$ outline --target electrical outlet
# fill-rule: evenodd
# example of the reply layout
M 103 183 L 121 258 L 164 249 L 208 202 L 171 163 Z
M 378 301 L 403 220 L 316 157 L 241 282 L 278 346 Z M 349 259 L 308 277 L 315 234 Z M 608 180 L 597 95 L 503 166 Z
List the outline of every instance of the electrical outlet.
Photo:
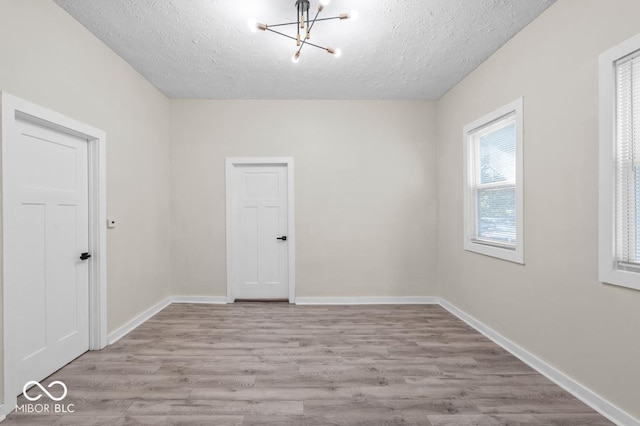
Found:
M 116 226 L 116 219 L 112 217 L 107 219 L 107 228 L 115 228 Z

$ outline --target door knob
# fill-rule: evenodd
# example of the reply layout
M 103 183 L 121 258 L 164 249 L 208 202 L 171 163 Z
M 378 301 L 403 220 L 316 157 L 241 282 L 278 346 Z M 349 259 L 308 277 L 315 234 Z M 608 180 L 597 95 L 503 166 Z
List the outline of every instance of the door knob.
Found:
M 86 260 L 90 258 L 91 256 L 91 254 L 84 252 L 86 253 L 82 253 L 80 257 L 80 260 Z
M 281 237 L 276 238 L 279 240 L 286 241 L 287 241 L 287 236 L 283 236 Z

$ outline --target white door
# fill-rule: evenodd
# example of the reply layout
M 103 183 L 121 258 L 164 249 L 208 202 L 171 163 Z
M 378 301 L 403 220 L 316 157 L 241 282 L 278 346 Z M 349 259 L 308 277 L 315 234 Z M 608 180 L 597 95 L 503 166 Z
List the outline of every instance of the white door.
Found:
M 231 206 L 232 245 L 233 291 L 233 299 L 288 299 L 289 295 L 287 220 L 288 203 L 287 165 L 234 165 L 233 170 Z
M 89 274 L 87 261 L 79 259 L 88 249 L 88 141 L 16 118 L 17 134 L 11 143 L 5 143 L 5 153 L 10 161 L 5 161 L 5 222 L 12 225 L 5 227 L 5 274 L 11 285 L 5 286 L 5 295 L 10 301 L 6 318 L 10 318 L 11 347 L 5 347 L 5 355 L 15 361 L 14 385 L 19 394 L 25 382 L 32 380 L 40 381 L 89 349 L 89 305 L 88 294 Z

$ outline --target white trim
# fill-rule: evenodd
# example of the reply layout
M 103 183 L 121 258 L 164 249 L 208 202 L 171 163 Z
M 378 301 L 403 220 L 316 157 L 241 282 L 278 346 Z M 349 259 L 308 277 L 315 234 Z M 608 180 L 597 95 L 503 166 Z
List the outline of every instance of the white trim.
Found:
M 616 113 L 615 98 L 615 63 L 619 60 L 640 49 L 640 34 L 601 54 L 599 58 L 599 182 L 599 280 L 604 283 L 612 284 L 640 290 L 640 273 L 622 270 L 618 268 L 615 256 L 615 172 L 615 148 L 616 144 L 615 135 L 615 117 Z
M 89 142 L 88 152 L 89 160 L 89 242 L 89 249 L 92 254 L 89 264 L 90 282 L 89 290 L 90 310 L 90 335 L 89 350 L 99 350 L 107 346 L 107 238 L 106 233 L 107 227 L 106 198 L 106 134 L 102 131 L 100 137 Z
M 6 418 L 6 416 L 10 414 L 15 408 L 15 403 L 10 409 L 8 404 L 4 403 L 0 405 L 0 422 L 4 421 Z
M 442 298 L 440 300 L 441 306 L 510 353 L 589 406 L 617 425 L 626 426 L 640 426 L 640 421 L 570 377 L 547 363 L 502 335 L 488 326 Z
M 413 297 L 299 297 L 295 300 L 297 305 L 376 305 L 399 304 L 411 305 L 412 304 L 439 304 L 439 297 L 423 296 L 415 296 Z
M 388 304 L 405 305 L 423 304 L 427 305 L 439 305 L 547 378 L 617 425 L 624 426 L 640 426 L 640 421 L 599 395 L 518 345 L 483 323 L 460 309 L 443 298 L 427 296 L 416 296 L 414 297 L 298 297 L 296 301 L 297 305 L 384 305 Z M 148 319 L 169 305 L 175 303 L 201 303 L 224 304 L 226 297 L 190 296 L 175 296 L 168 298 L 109 335 L 109 344 L 114 343 Z M 0 406 L 0 415 L 2 412 L 2 406 Z
M 381 305 L 390 304 L 403 305 L 420 304 L 439 305 L 510 353 L 589 406 L 617 425 L 632 426 L 640 426 L 640 421 L 570 377 L 547 363 L 449 302 L 442 298 L 427 296 L 417 296 L 413 297 L 298 297 L 296 301 L 297 305 Z M 166 299 L 131 321 L 109 335 L 109 344 L 113 343 L 171 304 L 176 303 L 200 303 L 223 304 L 227 301 L 225 297 L 194 296 L 174 296 Z
M 227 304 L 227 299 L 223 296 L 216 297 L 214 296 L 169 296 L 146 310 L 117 329 L 112 332 L 108 335 L 108 344 L 112 345 L 155 315 L 167 307 L 172 304 L 180 304 L 184 303 L 193 304 Z
M 289 158 L 287 163 L 288 205 L 288 229 L 289 265 L 289 277 L 289 301 L 291 304 L 295 303 L 296 298 L 295 285 L 295 267 L 296 261 L 295 257 L 296 249 L 295 209 L 295 200 L 294 196 L 295 192 L 294 177 L 294 162 L 293 158 Z
M 224 296 L 171 296 L 171 304 L 177 303 L 186 304 L 227 304 L 227 298 Z
M 524 124 L 524 98 L 520 97 L 512 102 L 483 117 L 468 124 L 463 129 L 464 151 L 464 165 L 463 169 L 464 177 L 464 249 L 470 251 L 498 258 L 520 264 L 524 264 L 524 196 L 523 192 Z M 472 146 L 470 142 L 473 133 L 492 124 L 501 119 L 515 113 L 516 127 L 516 242 L 515 250 L 476 241 L 474 233 L 475 213 L 473 193 L 471 186 L 471 177 L 469 173 L 473 156 L 469 153 Z
M 226 251 L 226 257 L 227 295 L 226 295 L 228 303 L 232 303 L 236 300 L 233 295 L 233 286 L 232 284 L 235 280 L 233 262 L 233 253 L 231 240 L 230 236 L 232 227 L 232 221 L 233 211 L 232 207 L 233 201 L 233 193 L 230 189 L 230 185 L 232 174 L 232 169 L 233 165 L 230 159 L 225 159 L 225 181 L 226 225 L 225 241 Z
M 108 335 L 108 344 L 112 345 L 148 320 L 171 304 L 172 304 L 172 297 L 168 297 L 152 306 L 115 330 Z
M 28 102 L 4 92 L 0 92 L 1 102 L 1 120 L 2 162 L 10 161 L 6 156 L 6 147 L 16 133 L 16 117 L 59 131 L 83 138 L 88 141 L 89 191 L 89 249 L 92 256 L 88 261 L 89 267 L 89 350 L 99 350 L 107 345 L 107 272 L 106 223 L 106 136 L 105 132 L 82 123 L 50 110 Z M 11 302 L 5 296 L 3 300 L 4 324 L 3 342 L 4 354 L 4 381 L 3 385 L 5 405 L 15 405 L 17 394 L 13 395 L 21 387 L 16 384 L 12 374 L 15 361 L 7 348 L 11 347 L 11 332 L 9 326 L 12 322 L 7 316 L 7 304 Z M 8 208 L 3 196 L 3 227 L 7 226 L 6 221 Z M 3 286 L 7 285 L 6 268 L 3 268 Z M 6 179 L 2 178 L 3 194 L 6 194 Z M 6 245 L 6 234 L 3 234 L 2 245 Z
M 227 261 L 226 265 L 227 269 L 227 303 L 232 303 L 236 300 L 233 293 L 234 269 L 232 264 L 233 260 L 231 247 L 232 221 L 232 209 L 231 211 L 233 193 L 231 189 L 232 173 L 234 167 L 238 165 L 285 165 L 287 168 L 288 216 L 288 222 L 287 239 L 289 258 L 288 266 L 289 300 L 290 303 L 295 303 L 296 299 L 295 294 L 295 255 L 296 249 L 294 179 L 294 159 L 291 157 L 242 157 L 240 158 L 225 158 L 225 165 L 226 191 L 226 251 Z
M 383 305 L 387 304 L 408 305 L 422 304 L 427 305 L 439 305 L 510 353 L 614 423 L 621 426 L 640 426 L 640 421 L 565 374 L 505 337 L 485 324 L 460 309 L 443 298 L 430 296 L 415 296 L 413 297 L 299 297 L 295 303 L 299 305 Z M 168 306 L 175 303 L 226 304 L 226 297 L 217 296 L 170 296 L 147 310 L 113 332 L 109 334 L 109 345 L 113 344 Z M 9 407 L 6 403 L 0 406 L 0 416 L 7 416 L 13 409 L 5 410 Z

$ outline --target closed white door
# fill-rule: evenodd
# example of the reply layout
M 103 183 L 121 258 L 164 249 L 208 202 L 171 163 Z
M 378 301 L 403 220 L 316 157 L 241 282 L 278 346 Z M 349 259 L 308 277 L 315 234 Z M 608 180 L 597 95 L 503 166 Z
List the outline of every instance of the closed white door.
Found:
M 10 143 L 5 143 L 5 152 L 9 161 L 5 162 L 5 222 L 12 225 L 5 227 L 5 272 L 9 283 L 5 287 L 5 296 L 11 301 L 6 317 L 12 322 L 10 329 L 12 346 L 4 348 L 5 356 L 9 356 L 15 366 L 13 385 L 19 394 L 25 382 L 32 380 L 40 381 L 89 349 L 89 303 L 88 294 L 89 274 L 87 261 L 80 256 L 88 251 L 88 144 L 86 140 L 28 122 L 17 118 L 17 133 Z
M 235 165 L 233 169 L 232 202 L 232 238 L 233 272 L 233 299 L 289 299 L 287 214 L 288 191 L 287 184 L 287 167 L 283 165 Z

